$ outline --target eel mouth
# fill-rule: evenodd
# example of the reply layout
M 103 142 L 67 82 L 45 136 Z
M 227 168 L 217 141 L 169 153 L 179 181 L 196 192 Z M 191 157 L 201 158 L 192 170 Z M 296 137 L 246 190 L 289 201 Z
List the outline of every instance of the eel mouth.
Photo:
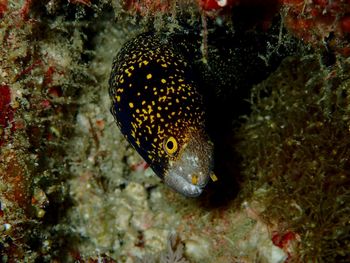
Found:
M 169 162 L 168 170 L 164 177 L 165 184 L 185 196 L 190 197 L 197 197 L 202 193 L 209 180 L 211 173 L 212 175 L 213 161 L 213 145 L 207 137 L 200 134 L 196 134 L 184 145 L 176 159 Z
M 209 177 L 210 176 L 206 176 L 205 179 L 206 181 L 200 184 L 194 184 L 190 182 L 183 176 L 179 174 L 173 173 L 169 173 L 169 175 L 164 178 L 164 182 L 171 188 L 185 196 L 190 197 L 198 197 L 203 191 L 208 181 Z

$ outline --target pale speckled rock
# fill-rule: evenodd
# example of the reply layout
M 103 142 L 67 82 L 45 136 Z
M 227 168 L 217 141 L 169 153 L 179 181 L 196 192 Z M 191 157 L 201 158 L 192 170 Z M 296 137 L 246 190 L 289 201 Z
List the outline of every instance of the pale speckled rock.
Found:
M 208 259 L 211 253 L 212 247 L 211 241 L 206 237 L 204 236 L 194 236 L 194 235 L 189 238 L 190 239 L 184 240 L 185 246 L 185 254 L 188 258 L 193 260 L 196 262 L 200 262 Z
M 242 225 L 244 218 L 245 217 L 241 214 L 240 218 L 241 222 L 234 226 L 237 227 L 241 227 L 245 230 L 240 232 L 237 228 L 236 234 L 237 233 L 241 232 L 241 236 L 235 237 L 237 239 L 235 241 L 231 241 L 237 251 L 240 255 L 240 257 L 245 258 L 251 261 L 258 259 L 259 262 L 278 263 L 284 262 L 288 257 L 288 256 L 283 250 L 278 247 L 274 245 L 271 239 L 270 226 L 264 223 L 260 217 L 260 213 L 265 209 L 262 203 L 256 200 L 252 200 L 249 202 L 246 201 L 242 203 L 243 210 L 246 215 L 246 222 L 251 222 Z M 256 195 L 259 197 L 259 194 Z
M 280 263 L 285 262 L 288 257 L 288 256 L 283 250 L 278 247 L 273 245 L 272 242 L 266 242 L 266 244 L 262 243 L 259 247 L 259 252 L 261 253 L 261 257 L 266 259 L 267 261 L 265 262 L 274 263 Z
M 143 185 L 140 184 L 135 182 L 130 182 L 125 189 L 124 192 L 128 199 L 134 204 L 138 206 L 147 207 L 147 194 L 146 190 Z
M 131 218 L 131 223 L 134 228 L 138 230 L 143 231 L 152 227 L 154 220 L 153 221 L 154 216 L 155 215 L 151 212 L 147 210 L 136 210 L 133 215 L 132 220 Z
M 155 252 L 159 252 L 165 249 L 165 244 L 167 244 L 168 237 L 169 235 L 169 231 L 164 229 L 160 229 L 152 228 L 145 231 L 144 232 L 144 237 L 146 245 L 151 251 Z
M 89 132 L 89 121 L 86 115 L 82 113 L 78 113 L 76 118 L 77 122 L 77 123 L 80 127 L 82 132 L 86 134 L 90 133 Z
M 115 225 L 118 231 L 124 231 L 129 227 L 131 216 L 132 218 L 132 212 L 128 206 L 124 205 L 119 206 L 121 207 L 117 207 L 115 217 Z
M 288 256 L 284 251 L 273 244 L 270 237 L 267 226 L 261 222 L 258 221 L 250 233 L 243 242 L 240 242 L 240 248 L 243 253 L 250 256 L 255 254 L 259 258 L 259 262 L 277 263 L 281 263 L 285 261 L 288 257 Z

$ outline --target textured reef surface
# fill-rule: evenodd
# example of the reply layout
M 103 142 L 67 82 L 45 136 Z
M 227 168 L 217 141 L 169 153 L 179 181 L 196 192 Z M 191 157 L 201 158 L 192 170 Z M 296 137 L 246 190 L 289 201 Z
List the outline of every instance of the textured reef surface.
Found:
M 350 262 L 350 143 L 350 1 L 252 0 L 158 1 L 138 0 L 0 0 L 0 262 L 298 262 Z M 145 32 L 154 32 L 161 43 L 171 43 L 191 64 L 191 81 L 195 82 L 203 100 L 205 115 L 205 131 L 213 144 L 213 175 L 201 195 L 195 198 L 187 198 L 167 187 L 129 143 L 118 128 L 110 111 L 109 81 L 113 60 L 125 43 Z M 153 92 L 166 92 L 168 86 L 161 86 Z M 135 102 L 134 97 L 124 105 Z

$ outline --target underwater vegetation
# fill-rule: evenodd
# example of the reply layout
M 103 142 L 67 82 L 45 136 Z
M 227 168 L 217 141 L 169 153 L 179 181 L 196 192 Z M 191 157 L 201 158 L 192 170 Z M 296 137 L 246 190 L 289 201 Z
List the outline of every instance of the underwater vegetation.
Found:
M 349 157 L 350 104 L 349 47 L 349 1 L 249 0 L 148 1 L 84 0 L 0 0 L 0 262 L 350 262 L 349 198 L 350 194 Z M 187 79 L 196 82 L 205 106 L 205 131 L 214 145 L 214 171 L 218 181 L 209 181 L 199 198 L 186 198 L 166 187 L 125 139 L 109 110 L 111 104 L 107 88 L 114 57 L 127 42 L 143 33 L 151 31 L 158 37 L 151 40 L 176 46 L 176 52 L 188 57 L 193 70 Z M 160 72 L 152 71 L 152 80 Z M 126 49 L 126 57 L 132 52 Z
M 266 192 L 263 202 L 266 206 L 262 215 L 267 222 L 280 225 L 280 232 L 298 233 L 301 240 L 298 259 L 303 262 L 309 261 L 318 262 L 347 262 L 349 258 L 349 224 L 348 220 L 349 208 L 349 193 L 350 177 L 348 173 L 350 164 L 349 155 L 349 146 L 347 138 L 349 131 L 349 78 L 347 74 L 349 63 L 342 60 L 339 74 L 334 74 L 335 67 L 328 68 L 321 66 L 317 55 L 307 58 L 289 58 L 284 61 L 279 69 L 265 81 L 255 87 L 252 92 L 252 113 L 238 133 L 242 138 L 237 148 L 243 156 L 242 168 L 247 180 L 242 189 L 247 194 L 263 188 Z

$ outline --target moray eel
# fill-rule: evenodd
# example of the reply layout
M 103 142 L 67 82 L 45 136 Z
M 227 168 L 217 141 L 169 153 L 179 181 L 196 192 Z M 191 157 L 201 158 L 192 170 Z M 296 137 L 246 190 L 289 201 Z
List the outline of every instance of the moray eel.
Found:
M 189 197 L 195 197 L 201 194 L 209 179 L 213 167 L 213 146 L 206 132 L 206 114 L 202 96 L 194 79 L 189 61 L 182 54 L 171 41 L 151 33 L 143 33 L 125 44 L 114 60 L 109 82 L 109 91 L 112 102 L 111 111 L 121 131 L 129 142 L 138 152 L 156 173 L 169 187 L 182 194 Z

